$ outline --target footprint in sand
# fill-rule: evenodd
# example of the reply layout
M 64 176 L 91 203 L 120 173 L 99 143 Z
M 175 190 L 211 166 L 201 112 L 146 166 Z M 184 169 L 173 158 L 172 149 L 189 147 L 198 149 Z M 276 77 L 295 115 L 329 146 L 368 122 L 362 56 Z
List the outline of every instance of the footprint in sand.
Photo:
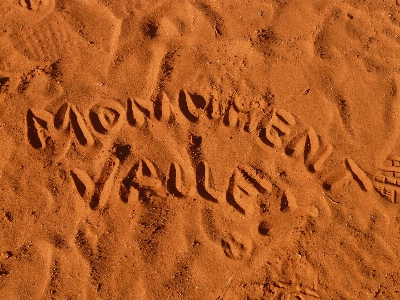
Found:
M 380 168 L 380 172 L 375 176 L 375 181 L 374 185 L 376 190 L 386 199 L 393 203 L 400 203 L 400 158 L 395 156 L 389 156 L 388 158 Z

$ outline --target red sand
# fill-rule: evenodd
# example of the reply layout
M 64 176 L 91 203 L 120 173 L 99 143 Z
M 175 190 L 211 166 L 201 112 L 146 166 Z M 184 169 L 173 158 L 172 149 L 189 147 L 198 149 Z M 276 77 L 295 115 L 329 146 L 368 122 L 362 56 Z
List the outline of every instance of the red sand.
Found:
M 399 225 L 400 181 L 400 104 L 398 92 L 400 61 L 400 1 L 317 1 L 284 0 L 223 1 L 6 0 L 0 3 L 0 217 L 0 299 L 373 299 L 400 299 Z

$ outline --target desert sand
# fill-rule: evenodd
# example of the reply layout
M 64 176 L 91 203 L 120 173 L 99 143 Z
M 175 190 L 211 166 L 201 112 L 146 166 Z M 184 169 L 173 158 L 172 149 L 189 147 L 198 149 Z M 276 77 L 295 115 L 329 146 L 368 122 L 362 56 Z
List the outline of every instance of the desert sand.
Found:
M 0 7 L 0 299 L 229 299 L 400 299 L 400 36 L 400 2 L 395 0 L 342 0 L 338 1 L 306 0 L 171 0 L 2 0 Z

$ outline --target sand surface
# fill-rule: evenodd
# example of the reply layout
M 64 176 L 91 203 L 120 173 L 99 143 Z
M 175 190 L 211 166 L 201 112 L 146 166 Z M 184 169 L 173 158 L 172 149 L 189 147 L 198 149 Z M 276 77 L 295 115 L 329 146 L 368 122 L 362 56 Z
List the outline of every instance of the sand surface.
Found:
M 400 299 L 400 33 L 400 0 L 390 0 L 250 0 L 217 1 L 213 0 L 1 0 L 0 9 L 0 299 L 247 299 Z

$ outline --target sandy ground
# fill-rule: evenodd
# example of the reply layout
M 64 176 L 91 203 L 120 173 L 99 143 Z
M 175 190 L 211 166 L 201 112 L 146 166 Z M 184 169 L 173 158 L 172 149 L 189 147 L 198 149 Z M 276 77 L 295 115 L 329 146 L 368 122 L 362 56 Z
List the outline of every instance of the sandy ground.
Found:
M 146 1 L 140 0 L 2 0 L 0 7 L 0 299 L 300 299 L 400 299 L 400 210 L 400 97 L 400 2 L 395 0 L 364 1 L 280 0 L 225 1 L 203 0 Z

